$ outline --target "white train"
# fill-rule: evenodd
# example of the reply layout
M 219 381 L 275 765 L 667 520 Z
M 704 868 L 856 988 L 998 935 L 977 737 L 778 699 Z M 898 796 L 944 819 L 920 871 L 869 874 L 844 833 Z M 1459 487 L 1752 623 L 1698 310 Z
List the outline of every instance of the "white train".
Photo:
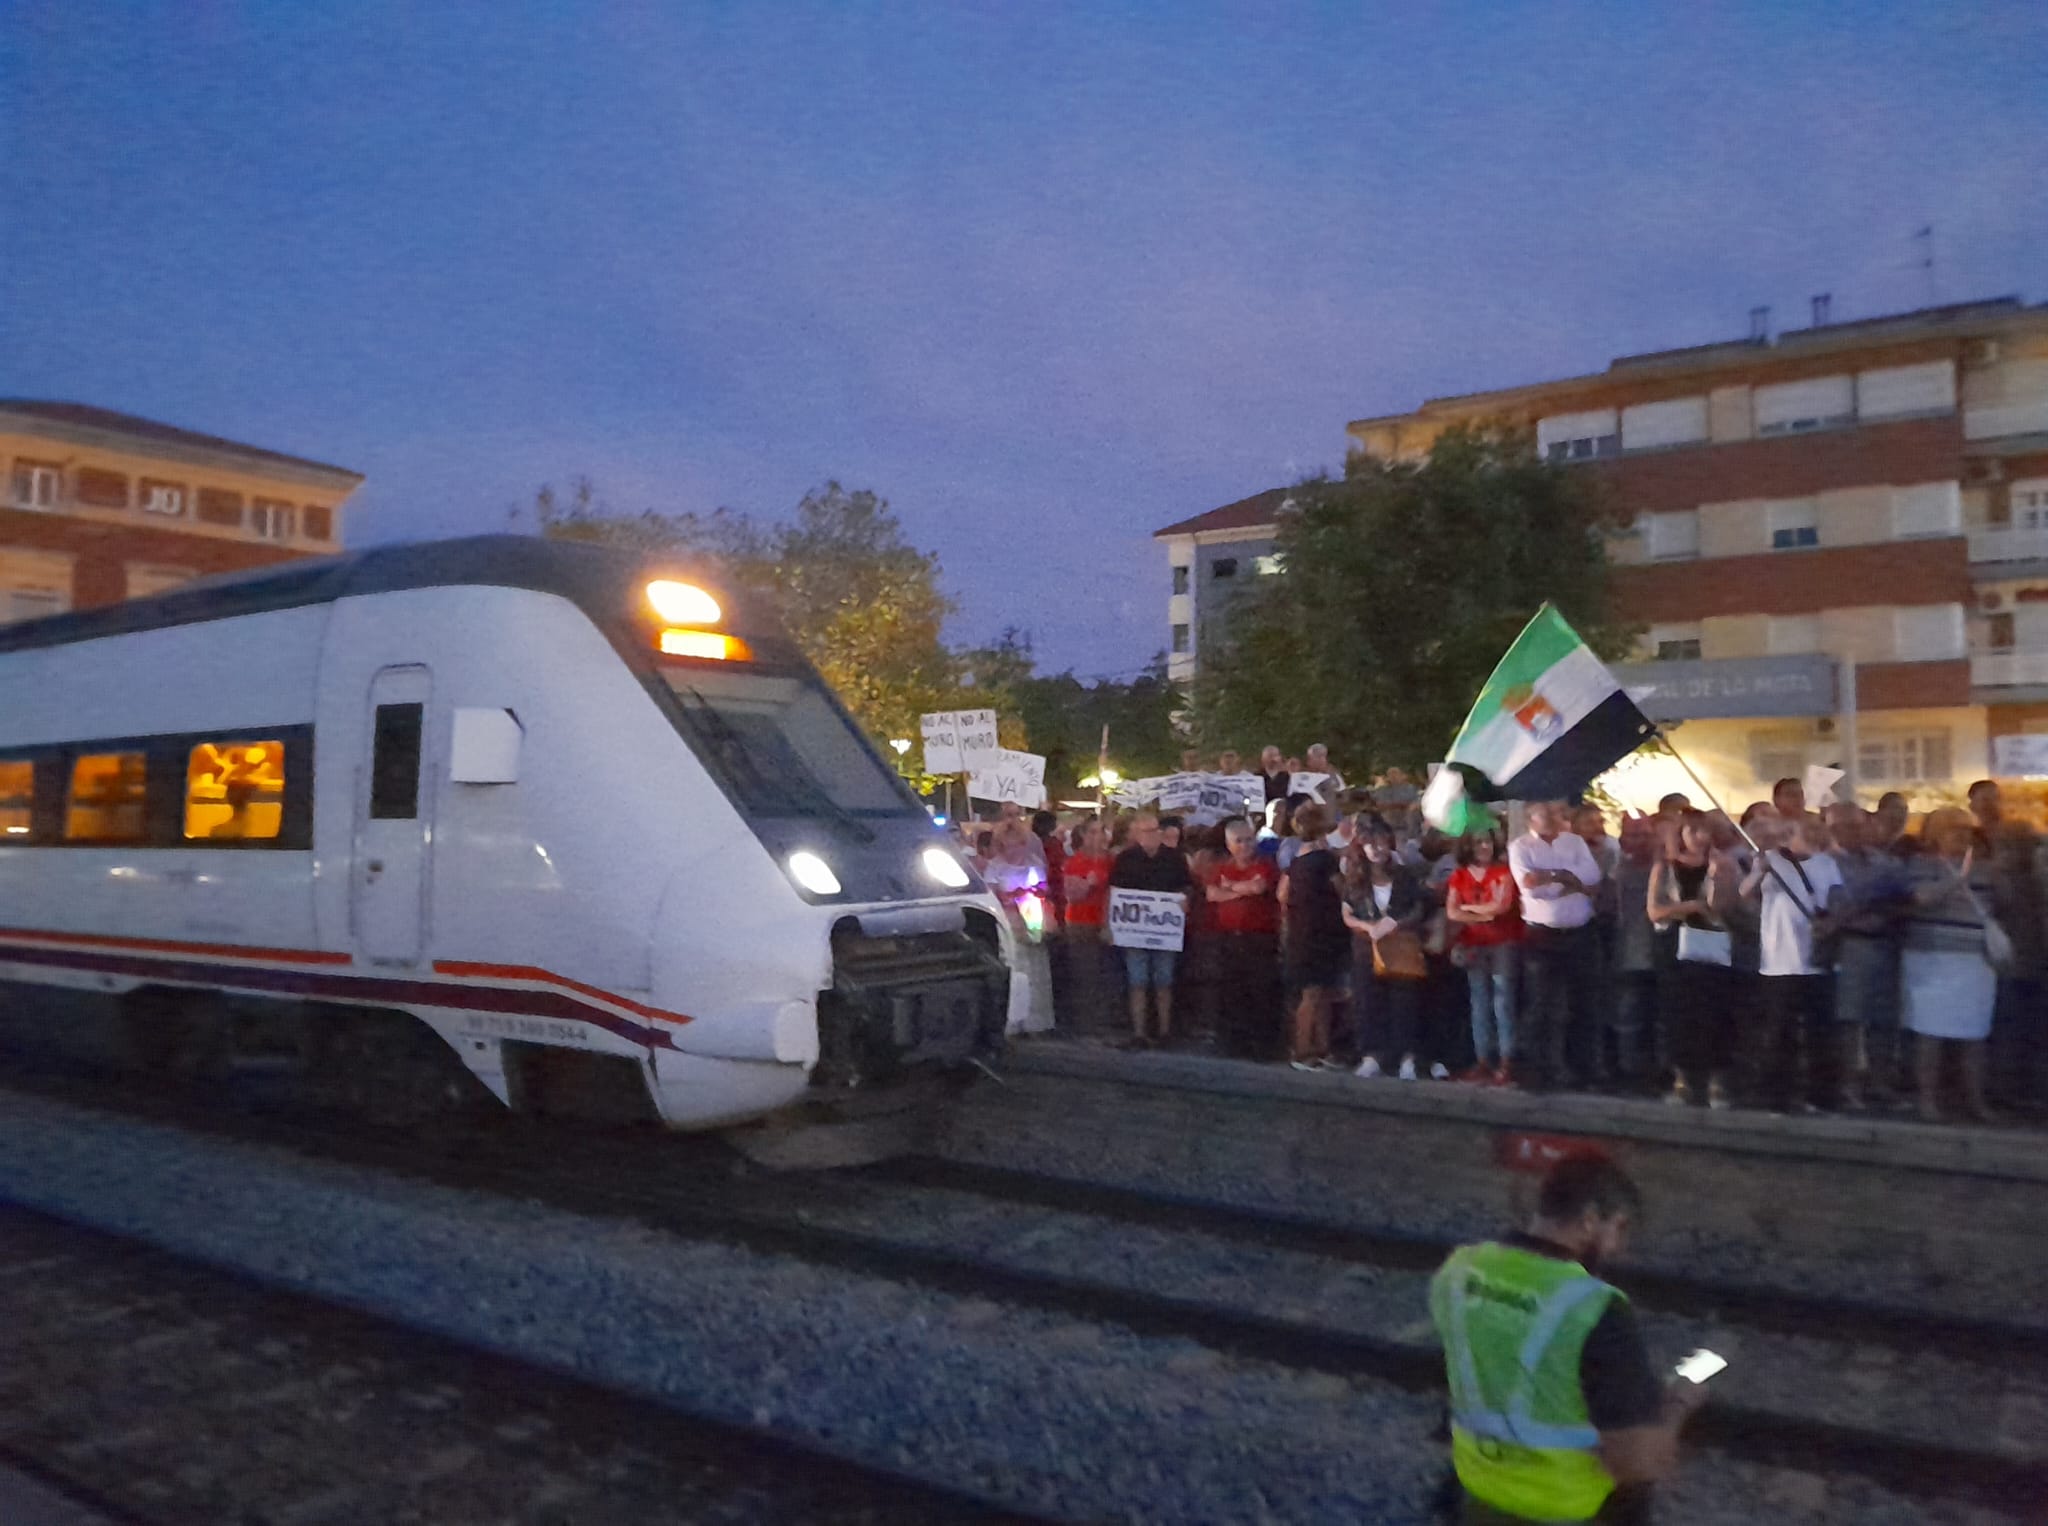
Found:
M 587 545 L 496 535 L 370 551 L 185 587 L 155 598 L 0 629 L 0 981 L 115 994 L 142 1063 L 190 1070 L 254 1054 L 288 1061 L 370 1103 L 415 1100 L 472 1077 L 503 1103 L 549 1111 L 642 1113 L 686 1129 L 729 1125 L 811 1103 L 830 1108 L 965 1071 L 1000 1046 L 1012 997 L 1008 932 L 1000 908 L 787 638 L 737 593 L 689 570 Z

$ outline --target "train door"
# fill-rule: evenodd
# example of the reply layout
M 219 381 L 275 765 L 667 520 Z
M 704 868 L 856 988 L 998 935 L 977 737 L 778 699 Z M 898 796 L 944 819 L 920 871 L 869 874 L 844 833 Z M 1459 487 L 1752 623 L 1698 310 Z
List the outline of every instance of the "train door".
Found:
M 366 962 L 388 965 L 415 965 L 425 946 L 429 857 L 434 793 L 426 763 L 431 674 L 423 665 L 385 667 L 374 675 L 368 695 L 370 752 L 357 794 L 351 908 L 355 953 Z

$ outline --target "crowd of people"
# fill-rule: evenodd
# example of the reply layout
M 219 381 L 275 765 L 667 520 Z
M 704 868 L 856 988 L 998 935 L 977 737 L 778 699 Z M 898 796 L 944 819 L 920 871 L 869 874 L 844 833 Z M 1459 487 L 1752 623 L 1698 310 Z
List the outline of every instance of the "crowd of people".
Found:
M 1349 789 L 1317 748 L 1301 766 L 1266 748 L 1264 809 L 1199 827 L 1155 810 L 1106 811 L 1068 826 L 1010 805 L 998 821 L 968 826 L 962 842 L 1001 898 L 1042 897 L 1043 938 L 1022 940 L 1034 1007 L 1023 1028 L 1119 1037 L 1126 1047 L 1209 1047 L 1242 1059 L 1411 1081 L 1656 1093 L 1675 1105 L 1802 1111 L 1913 1109 L 1929 1121 L 2048 1106 L 2048 852 L 2028 825 L 2007 818 L 1996 782 L 1972 785 L 1967 806 L 1936 809 L 1915 822 L 1904 796 L 1810 809 L 1802 783 L 1788 778 L 1734 821 L 1677 793 L 1612 832 L 1599 806 L 1535 801 L 1513 842 L 1496 832 L 1451 839 L 1422 822 L 1417 787 L 1396 769 L 1370 788 Z M 1181 951 L 1114 947 L 1106 914 L 1115 887 L 1180 897 L 1187 911 Z M 1289 789 L 1290 773 L 1314 772 L 1333 805 Z

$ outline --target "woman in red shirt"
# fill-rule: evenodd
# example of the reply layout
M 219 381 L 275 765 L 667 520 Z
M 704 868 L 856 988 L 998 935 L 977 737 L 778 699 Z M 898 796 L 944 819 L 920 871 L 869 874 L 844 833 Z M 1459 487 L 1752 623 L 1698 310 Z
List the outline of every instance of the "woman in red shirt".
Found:
M 1446 886 L 1446 913 L 1458 930 L 1457 950 L 1467 975 L 1475 1065 L 1457 1078 L 1461 1081 L 1509 1085 L 1513 1048 L 1516 981 L 1523 930 L 1514 882 L 1499 834 L 1491 833 L 1463 837 L 1456 848 L 1459 866 Z
M 1217 1035 L 1226 1054 L 1260 1060 L 1277 1059 L 1283 1047 L 1280 1004 L 1278 870 L 1271 859 L 1259 854 L 1256 832 L 1247 820 L 1232 817 L 1223 827 L 1228 856 L 1211 871 L 1206 888 L 1208 928 L 1216 954 L 1215 964 L 1220 1012 Z
M 1080 823 L 1071 833 L 1072 851 L 1065 856 L 1060 870 L 1064 892 L 1065 938 L 1061 946 L 1068 964 L 1068 988 L 1073 1009 L 1067 1026 L 1071 1031 L 1100 1032 L 1113 1020 L 1105 1005 L 1108 992 L 1107 951 L 1104 940 L 1113 859 L 1107 851 L 1107 830 L 1100 819 L 1091 818 Z

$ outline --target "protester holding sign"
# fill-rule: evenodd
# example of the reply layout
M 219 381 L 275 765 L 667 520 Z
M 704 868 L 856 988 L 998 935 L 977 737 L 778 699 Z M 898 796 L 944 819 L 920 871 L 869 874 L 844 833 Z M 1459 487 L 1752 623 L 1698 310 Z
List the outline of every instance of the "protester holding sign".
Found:
M 1164 844 L 1158 815 L 1148 811 L 1138 813 L 1130 822 L 1131 845 L 1117 857 L 1111 876 L 1111 888 L 1177 896 L 1183 908 L 1194 887 L 1186 856 Z M 1151 1012 L 1157 1006 L 1157 1039 L 1164 1042 L 1172 1032 L 1174 974 L 1178 956 L 1177 948 L 1134 946 L 1118 938 L 1124 947 L 1133 1048 L 1153 1043 Z

